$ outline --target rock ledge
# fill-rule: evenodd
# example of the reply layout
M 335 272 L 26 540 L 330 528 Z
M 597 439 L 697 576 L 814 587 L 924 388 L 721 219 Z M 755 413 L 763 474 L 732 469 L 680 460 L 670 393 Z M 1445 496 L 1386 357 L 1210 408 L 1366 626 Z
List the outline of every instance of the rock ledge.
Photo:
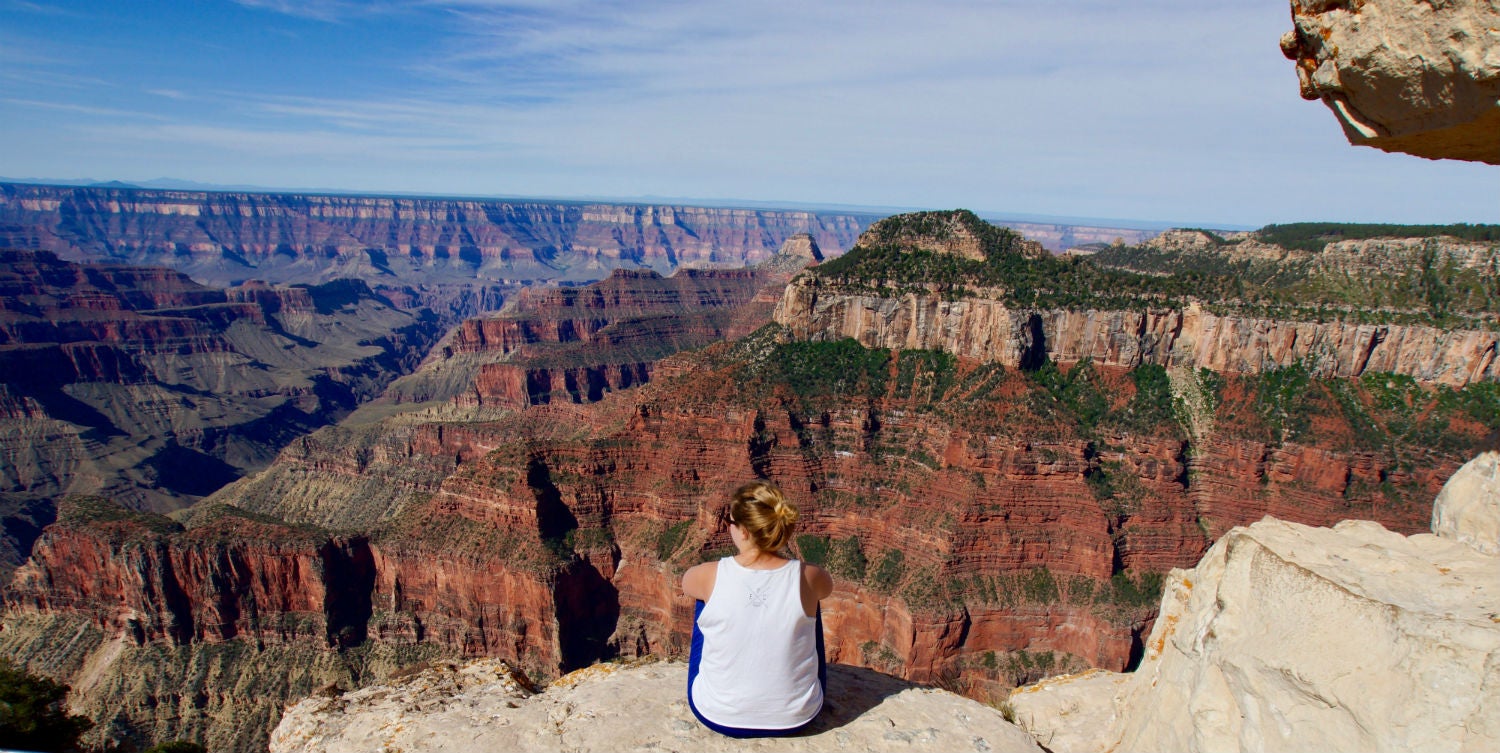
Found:
M 388 685 L 368 687 L 339 696 L 309 698 L 289 708 L 270 740 L 271 753 L 367 753 L 371 751 L 636 751 L 955 751 L 1040 753 L 1036 743 L 993 708 L 941 690 L 920 687 L 869 670 L 837 665 L 829 666 L 829 704 L 807 733 L 796 737 L 740 740 L 722 737 L 698 724 L 685 703 L 686 665 L 674 662 L 597 665 L 565 676 L 537 694 L 502 661 L 483 658 L 466 664 L 441 664 Z

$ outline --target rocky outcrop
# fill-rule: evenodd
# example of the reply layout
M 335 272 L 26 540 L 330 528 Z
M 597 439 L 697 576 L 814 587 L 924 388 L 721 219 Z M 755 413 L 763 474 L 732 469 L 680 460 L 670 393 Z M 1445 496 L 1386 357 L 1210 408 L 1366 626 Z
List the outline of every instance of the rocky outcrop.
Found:
M 1312 749 L 1336 751 L 1399 750 L 1486 750 L 1500 743 L 1493 721 L 1500 710 L 1496 679 L 1500 658 L 1500 563 L 1495 559 L 1495 498 L 1483 484 L 1492 476 L 1497 457 L 1492 452 L 1460 470 L 1438 500 L 1433 535 L 1400 536 L 1370 522 L 1349 521 L 1326 530 L 1268 519 L 1227 533 L 1193 570 L 1173 571 L 1141 666 L 1131 675 L 1100 673 L 1054 679 L 1016 690 L 1010 700 L 1018 722 L 1050 749 L 1167 751 Z M 1487 504 L 1489 513 L 1471 517 L 1449 508 L 1472 509 Z
M 812 236 L 803 233 L 788 240 L 775 256 L 761 264 L 746 269 L 683 269 L 665 278 L 652 271 L 616 269 L 608 278 L 587 286 L 524 290 L 512 309 L 498 315 L 464 321 L 419 372 L 396 383 L 385 399 L 401 404 L 446 401 L 461 408 L 519 408 L 556 402 L 593 403 L 614 392 L 649 382 L 657 361 L 673 353 L 744 335 L 765 322 L 789 279 L 822 256 Z
M 237 193 L 0 184 L 0 245 L 53 251 L 70 260 L 108 260 L 176 268 L 203 282 L 228 286 L 252 278 L 276 282 L 313 282 L 341 278 L 365 279 L 370 285 L 496 282 L 519 284 L 556 279 L 591 280 L 606 276 L 612 268 L 649 267 L 666 274 L 680 267 L 710 265 L 745 266 L 770 258 L 787 237 L 808 232 L 824 249 L 846 249 L 873 216 L 816 212 L 563 202 Z
M 1434 503 L 1432 526 L 1433 533 L 1443 538 L 1461 542 L 1486 555 L 1500 555 L 1500 453 L 1488 451 L 1466 464 L 1447 481 Z
M 1500 7 L 1487 0 L 1412 3 L 1395 0 L 1291 0 L 1293 27 L 1280 41 L 1285 56 L 1294 61 L 1303 98 L 1323 101 L 1334 113 L 1351 143 L 1430 158 L 1456 159 L 1500 164 L 1500 30 Z
M 270 740 L 273 753 L 366 751 L 397 749 L 416 752 L 491 750 L 528 751 L 605 751 L 665 749 L 704 751 L 820 751 L 824 750 L 1040 752 L 1035 742 L 990 707 L 941 691 L 911 685 L 870 671 L 835 665 L 829 668 L 829 704 L 805 733 L 785 738 L 734 740 L 709 731 L 696 721 L 685 703 L 686 666 L 679 663 L 649 663 L 631 666 L 600 665 L 563 677 L 538 694 L 506 665 L 492 660 L 460 664 L 441 664 L 389 684 L 335 696 L 309 699 L 290 708 Z
M 1129 368 L 1145 364 L 1251 374 L 1301 363 L 1319 376 L 1354 377 L 1369 371 L 1410 375 L 1423 382 L 1455 386 L 1500 379 L 1500 366 L 1496 360 L 1500 333 L 1476 330 L 1445 330 L 1422 326 L 1274 320 L 1212 313 L 1197 305 L 1178 308 L 1120 311 L 1028 310 L 1013 308 L 1000 301 L 977 296 L 955 301 L 938 294 L 895 297 L 853 294 L 830 289 L 817 277 L 803 276 L 791 283 L 776 310 L 775 320 L 802 338 L 817 340 L 855 339 L 867 347 L 935 349 L 1014 367 L 1041 356 L 1067 363 L 1083 360 Z
M 749 477 L 773 478 L 803 507 L 796 553 L 833 571 L 836 591 L 823 605 L 830 658 L 994 701 L 1018 683 L 1090 666 L 1124 670 L 1146 651 L 1160 572 L 1196 562 L 1214 538 L 1269 514 L 1314 526 L 1362 516 L 1405 534 L 1425 528 L 1438 487 L 1493 427 L 1492 384 L 1438 390 L 1401 376 L 1332 381 L 1296 369 L 1280 376 L 1161 367 L 1129 352 L 1153 352 L 1135 330 L 1088 313 L 1063 311 L 1065 327 L 1022 331 L 1034 344 L 1015 368 L 988 359 L 930 349 L 877 349 L 766 325 L 745 338 L 660 358 L 641 387 L 514 408 L 437 402 L 375 406 L 352 422 L 293 442 L 266 472 L 224 488 L 210 503 L 326 530 L 366 575 L 339 597 L 369 615 L 295 641 L 300 648 L 357 657 L 369 653 L 505 658 L 542 680 L 601 659 L 684 655 L 691 611 L 678 583 L 683 568 L 720 555 L 729 542 L 719 523 L 726 494 Z M 432 385 L 473 389 L 476 375 L 455 367 L 463 357 L 511 358 L 535 348 L 568 369 L 558 350 L 582 342 L 630 345 L 628 321 L 651 322 L 652 306 L 708 309 L 755 271 L 662 278 L 632 271 L 590 289 L 548 292 L 514 321 L 470 324 L 454 339 L 464 350 L 434 357 L 420 374 Z M 10 643 L 34 671 L 77 683 L 88 657 L 101 656 L 119 622 L 95 623 L 74 653 L 52 658 L 37 637 Z M 39 555 L 58 582 L 93 584 L 89 571 L 134 572 L 138 555 L 80 546 L 81 561 Z M 18 600 L 7 618 L 31 625 L 101 612 L 83 596 L 70 601 Z M 174 648 L 189 666 L 234 639 L 196 630 L 182 643 L 164 628 L 136 649 Z M 1014 255 L 1014 237 L 960 218 L 983 242 L 987 265 L 1022 261 L 1065 271 L 1068 262 Z M 214 525 L 195 510 L 181 517 L 188 530 L 159 536 L 160 548 L 193 550 L 196 530 Z M 153 604 L 158 596 L 121 596 L 133 581 L 122 575 L 96 591 L 106 603 Z M 119 725 L 139 725 L 172 715 L 131 705 Z M 190 685 L 195 693 L 236 695 L 215 676 Z M 936 301 L 913 320 L 926 320 L 973 300 Z M 1101 341 L 1118 355 L 1067 362 Z M 220 624 L 214 613 L 188 609 L 195 624 Z M 17 415 L 33 410 L 24 399 L 0 405 Z M 977 264 L 951 255 L 925 255 L 943 264 Z M 773 305 L 762 288 L 744 305 Z M 196 554 L 171 554 L 150 561 L 195 561 Z

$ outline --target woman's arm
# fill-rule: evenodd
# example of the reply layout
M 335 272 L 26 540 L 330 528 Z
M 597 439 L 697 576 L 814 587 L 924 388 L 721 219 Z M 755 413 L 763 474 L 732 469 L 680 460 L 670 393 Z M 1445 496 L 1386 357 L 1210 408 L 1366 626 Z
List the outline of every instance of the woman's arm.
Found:
M 813 596 L 815 601 L 820 601 L 832 594 L 833 588 L 833 582 L 829 573 L 821 567 L 814 565 L 804 564 L 802 575 L 807 586 L 807 591 Z
M 716 578 L 717 562 L 702 563 L 691 568 L 684 574 L 682 584 L 684 593 L 692 598 L 707 602 L 712 592 Z
M 831 576 L 821 567 L 802 562 L 802 581 L 801 590 L 802 604 L 805 614 L 811 618 L 817 613 L 818 603 L 832 593 L 833 585 Z

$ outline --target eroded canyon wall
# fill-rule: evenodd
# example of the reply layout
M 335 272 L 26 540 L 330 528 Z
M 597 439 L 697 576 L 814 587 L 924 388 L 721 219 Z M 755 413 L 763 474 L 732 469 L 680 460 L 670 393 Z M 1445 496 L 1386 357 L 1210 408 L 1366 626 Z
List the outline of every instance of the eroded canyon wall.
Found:
M 1479 330 L 1445 330 L 1430 326 L 1277 320 L 1211 312 L 1200 306 L 1122 311 L 1023 309 L 980 297 L 951 301 L 936 293 L 889 297 L 824 291 L 817 278 L 803 277 L 790 287 L 776 311 L 776 321 L 804 338 L 818 340 L 855 339 L 867 347 L 935 349 L 1018 367 L 1028 359 L 1046 358 L 1071 364 L 1086 358 L 1104 364 L 1130 368 L 1145 364 L 1226 372 L 1257 373 L 1305 363 L 1317 376 L 1356 377 L 1368 371 L 1409 375 L 1423 382 L 1455 386 L 1500 379 L 1496 355 L 1500 332 Z
M 165 511 L 183 507 L 267 463 L 292 439 L 339 419 L 384 390 L 391 380 L 414 369 L 456 316 L 499 301 L 500 292 L 481 285 L 462 290 L 387 287 L 380 293 L 360 281 L 344 280 L 315 285 L 278 286 L 255 282 L 225 289 L 200 285 L 177 271 L 156 267 L 73 264 L 46 252 L 0 251 L 0 490 L 5 537 L 0 569 L 6 572 L 24 559 L 41 521 L 50 520 L 56 499 L 69 494 L 103 494 L 134 508 Z

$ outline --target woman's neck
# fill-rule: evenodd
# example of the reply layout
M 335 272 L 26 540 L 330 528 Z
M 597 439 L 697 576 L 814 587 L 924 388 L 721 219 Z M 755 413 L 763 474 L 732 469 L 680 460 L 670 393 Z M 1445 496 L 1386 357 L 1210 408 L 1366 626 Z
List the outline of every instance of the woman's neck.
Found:
M 748 543 L 739 548 L 739 552 L 734 558 L 740 566 L 750 569 L 773 569 L 788 561 L 775 553 L 762 550 Z

